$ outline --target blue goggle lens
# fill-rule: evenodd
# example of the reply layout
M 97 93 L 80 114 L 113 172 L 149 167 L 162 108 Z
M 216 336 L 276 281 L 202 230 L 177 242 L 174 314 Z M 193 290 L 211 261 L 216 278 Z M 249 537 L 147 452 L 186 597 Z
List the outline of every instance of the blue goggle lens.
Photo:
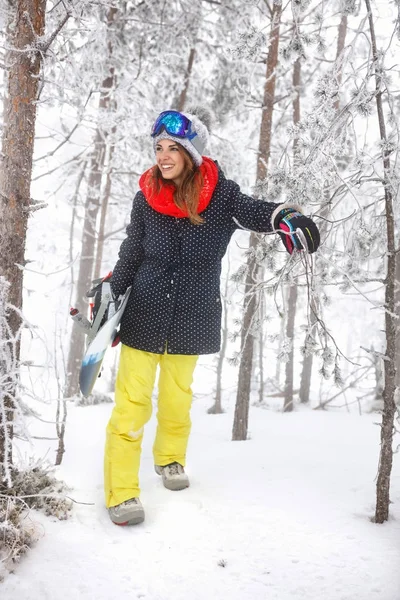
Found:
M 159 115 L 152 128 L 151 136 L 154 137 L 160 133 L 164 129 L 169 134 L 178 137 L 185 138 L 190 130 L 191 121 L 187 117 L 176 111 L 164 111 Z

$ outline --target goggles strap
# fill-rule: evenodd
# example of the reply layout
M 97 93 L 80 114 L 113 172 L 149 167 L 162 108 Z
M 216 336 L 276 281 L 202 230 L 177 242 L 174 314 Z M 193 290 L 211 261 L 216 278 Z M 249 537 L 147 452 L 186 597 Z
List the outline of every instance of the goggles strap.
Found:
M 204 150 L 204 145 L 197 133 L 195 133 L 193 138 L 189 138 L 189 139 L 191 143 L 201 156 Z

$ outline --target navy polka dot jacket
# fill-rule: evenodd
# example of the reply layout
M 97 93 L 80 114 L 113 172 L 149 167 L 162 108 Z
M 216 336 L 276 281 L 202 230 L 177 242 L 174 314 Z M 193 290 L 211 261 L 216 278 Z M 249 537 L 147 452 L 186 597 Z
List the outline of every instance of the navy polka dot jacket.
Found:
M 219 169 L 217 184 L 210 202 L 201 215 L 206 222 L 199 225 L 192 224 L 188 218 L 177 218 L 160 213 L 150 207 L 141 191 L 137 193 L 133 201 L 130 224 L 127 228 L 127 237 L 121 244 L 118 261 L 113 271 L 112 282 L 113 293 L 118 296 L 132 286 L 131 294 L 121 322 L 120 336 L 122 343 L 134 348 L 154 353 L 162 353 L 194 355 L 219 352 L 220 346 L 221 314 L 220 285 L 221 263 L 231 237 L 238 225 L 234 219 L 243 227 L 260 232 L 272 231 L 271 216 L 278 204 L 259 201 L 243 194 L 236 183 L 227 179 Z

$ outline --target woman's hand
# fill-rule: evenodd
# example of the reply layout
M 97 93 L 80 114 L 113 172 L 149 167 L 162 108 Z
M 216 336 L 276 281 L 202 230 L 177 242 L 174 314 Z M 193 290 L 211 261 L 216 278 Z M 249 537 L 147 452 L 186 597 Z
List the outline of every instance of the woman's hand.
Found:
M 274 229 L 281 237 L 287 251 L 291 254 L 295 250 L 305 250 L 309 253 L 313 253 L 318 249 L 320 242 L 320 236 L 318 228 L 313 220 L 294 209 L 290 208 L 283 208 L 276 216 L 274 222 Z

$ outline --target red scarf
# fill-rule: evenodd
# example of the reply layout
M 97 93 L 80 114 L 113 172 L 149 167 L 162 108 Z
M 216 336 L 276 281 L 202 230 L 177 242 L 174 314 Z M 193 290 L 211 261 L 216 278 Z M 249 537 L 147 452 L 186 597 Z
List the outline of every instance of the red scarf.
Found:
M 159 168 L 155 166 L 143 173 L 139 180 L 140 187 L 147 201 L 152 208 L 158 212 L 171 216 L 179 218 L 188 217 L 188 212 L 178 207 L 174 202 L 173 196 L 176 188 L 174 184 L 163 184 L 158 193 L 155 188 L 155 181 L 153 173 L 153 169 Z M 203 161 L 200 167 L 200 171 L 203 177 L 204 182 L 201 190 L 198 208 L 197 212 L 200 213 L 206 209 L 211 199 L 218 180 L 218 169 L 214 162 L 209 157 L 203 157 Z

